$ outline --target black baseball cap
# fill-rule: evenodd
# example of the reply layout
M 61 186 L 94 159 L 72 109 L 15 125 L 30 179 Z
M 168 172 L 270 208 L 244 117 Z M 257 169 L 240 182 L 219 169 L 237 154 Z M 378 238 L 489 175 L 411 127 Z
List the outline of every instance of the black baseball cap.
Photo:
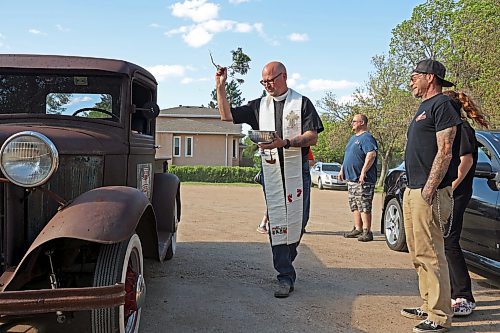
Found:
M 451 87 L 455 85 L 455 84 L 451 82 L 444 79 L 446 73 L 446 69 L 444 65 L 438 61 L 431 59 L 426 59 L 419 62 L 413 71 L 415 73 L 420 73 L 433 74 L 440 79 L 442 87 Z

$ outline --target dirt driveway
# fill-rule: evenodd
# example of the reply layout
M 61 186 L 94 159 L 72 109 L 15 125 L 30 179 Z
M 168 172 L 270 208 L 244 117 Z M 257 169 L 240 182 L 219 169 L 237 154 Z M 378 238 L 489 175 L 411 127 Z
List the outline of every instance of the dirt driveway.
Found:
M 378 231 L 373 242 L 363 243 L 342 237 L 342 232 L 351 228 L 352 224 L 347 204 L 347 193 L 343 191 L 319 191 L 316 187 L 312 191 L 311 220 L 299 248 L 299 255 L 295 263 L 298 276 L 294 292 L 287 299 L 276 299 L 273 295 L 276 274 L 272 266 L 271 252 L 267 236 L 257 233 L 255 229 L 264 211 L 264 203 L 261 188 L 257 186 L 192 185 L 184 184 L 182 188 L 182 219 L 178 235 L 177 253 L 173 260 L 161 264 L 151 261 L 146 261 L 147 300 L 142 319 L 141 332 L 377 332 L 409 332 L 418 322 L 399 316 L 401 307 L 420 306 L 416 274 L 410 263 L 408 254 L 390 251 Z M 478 307 L 468 319 L 455 319 L 453 332 L 500 332 L 500 289 L 489 280 L 473 274 L 473 285 Z M 381 199 L 377 194 L 374 200 L 374 229 L 379 230 Z

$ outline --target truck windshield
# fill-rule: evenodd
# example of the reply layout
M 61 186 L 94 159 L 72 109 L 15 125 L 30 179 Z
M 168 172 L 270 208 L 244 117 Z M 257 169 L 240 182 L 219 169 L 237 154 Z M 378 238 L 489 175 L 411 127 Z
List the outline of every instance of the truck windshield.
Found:
M 118 122 L 120 118 L 120 93 L 122 80 L 118 77 L 102 76 L 72 76 L 38 75 L 0 74 L 0 114 L 44 114 L 103 119 Z

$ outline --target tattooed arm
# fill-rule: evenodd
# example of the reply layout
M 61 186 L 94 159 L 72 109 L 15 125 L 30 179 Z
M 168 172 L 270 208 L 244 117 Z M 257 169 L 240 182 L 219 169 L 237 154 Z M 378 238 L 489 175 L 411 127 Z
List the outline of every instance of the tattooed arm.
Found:
M 440 131 L 436 133 L 436 136 L 438 149 L 435 157 L 426 183 L 422 191 L 422 197 L 429 205 L 432 204 L 434 193 L 444 177 L 449 167 L 450 162 L 452 158 L 452 149 L 453 143 L 456 133 L 457 127 L 453 126 Z
M 318 135 L 316 131 L 311 131 L 311 130 L 303 133 L 303 134 L 290 139 L 290 146 L 293 147 L 305 147 L 312 146 L 316 145 Z
M 306 147 L 315 145 L 317 141 L 318 135 L 317 131 L 313 130 L 309 130 L 298 136 L 288 139 L 290 142 L 290 147 Z M 260 144 L 259 147 L 263 149 L 267 149 L 280 148 L 284 147 L 287 143 L 287 139 L 283 139 L 277 136 L 276 135 L 272 143 L 266 144 Z

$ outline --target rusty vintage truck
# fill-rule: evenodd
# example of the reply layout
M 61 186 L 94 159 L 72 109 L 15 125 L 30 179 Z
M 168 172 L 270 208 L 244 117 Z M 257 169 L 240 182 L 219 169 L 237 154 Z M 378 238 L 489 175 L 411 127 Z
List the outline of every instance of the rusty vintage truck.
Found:
M 155 169 L 155 120 L 159 113 L 157 98 L 157 83 L 153 75 L 140 66 L 125 61 L 85 57 L 2 54 L 0 59 L 0 319 L 4 322 L 9 319 L 50 312 L 54 321 L 63 324 L 76 313 L 88 312 L 88 327 L 90 332 L 137 332 L 146 291 L 142 258 L 154 258 L 160 262 L 173 257 L 176 246 L 176 232 L 181 213 L 180 182 L 176 176 Z

